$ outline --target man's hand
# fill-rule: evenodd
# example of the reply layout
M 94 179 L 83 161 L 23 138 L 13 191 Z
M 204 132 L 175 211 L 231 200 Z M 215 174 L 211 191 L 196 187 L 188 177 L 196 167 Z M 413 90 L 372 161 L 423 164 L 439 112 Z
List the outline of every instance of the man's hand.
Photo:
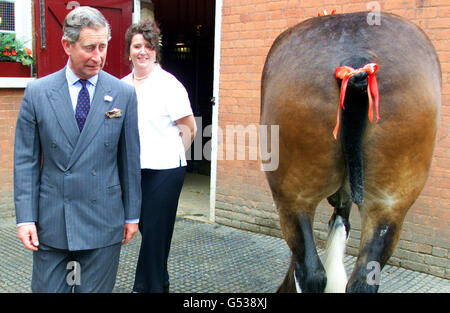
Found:
M 36 226 L 31 224 L 29 225 L 25 225 L 18 227 L 18 236 L 19 238 L 22 242 L 25 248 L 33 251 L 37 251 L 38 249 L 39 243 L 38 239 Z
M 127 244 L 133 237 L 137 231 L 138 229 L 138 224 L 136 223 L 125 223 L 124 232 L 124 240 L 123 238 L 122 245 L 123 245 Z

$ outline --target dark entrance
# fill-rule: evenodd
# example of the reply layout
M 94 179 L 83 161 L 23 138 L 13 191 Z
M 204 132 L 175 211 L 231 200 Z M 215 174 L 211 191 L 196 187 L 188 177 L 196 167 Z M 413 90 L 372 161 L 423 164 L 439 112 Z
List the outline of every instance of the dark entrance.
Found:
M 210 150 L 207 156 L 203 151 L 204 143 L 211 141 L 211 137 L 204 137 L 203 129 L 212 123 L 212 105 L 211 101 L 213 94 L 214 48 L 215 0 L 153 0 L 153 10 L 155 18 L 160 27 L 162 35 L 162 67 L 177 77 L 187 90 L 198 127 L 198 134 L 188 156 L 188 172 L 210 175 Z M 202 142 L 202 151 L 193 151 L 196 142 L 199 147 L 197 139 Z

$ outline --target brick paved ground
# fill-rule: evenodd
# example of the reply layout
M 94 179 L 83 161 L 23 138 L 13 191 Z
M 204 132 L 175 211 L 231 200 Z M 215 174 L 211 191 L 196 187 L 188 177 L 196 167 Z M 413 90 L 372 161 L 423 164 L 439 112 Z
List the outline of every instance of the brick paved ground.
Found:
M 169 263 L 169 272 L 171 276 L 171 292 L 178 293 L 270 293 L 274 292 L 282 280 L 288 265 L 290 253 L 285 243 L 282 239 L 240 230 L 222 225 L 206 223 L 187 219 L 177 218 Z M 22 247 L 16 236 L 15 219 L 0 219 L 0 293 L 13 293 L 30 292 L 31 264 L 32 253 Z M 383 271 L 379 293 L 428 293 L 439 292 L 450 293 L 450 281 L 441 278 L 392 266 L 386 266 Z M 122 249 L 118 276 L 114 292 L 127 293 L 131 291 L 141 236 L 136 235 L 134 239 Z M 355 257 L 347 256 L 345 260 L 347 271 L 350 273 L 355 261 Z M 324 251 L 320 250 L 318 254 L 322 255 Z

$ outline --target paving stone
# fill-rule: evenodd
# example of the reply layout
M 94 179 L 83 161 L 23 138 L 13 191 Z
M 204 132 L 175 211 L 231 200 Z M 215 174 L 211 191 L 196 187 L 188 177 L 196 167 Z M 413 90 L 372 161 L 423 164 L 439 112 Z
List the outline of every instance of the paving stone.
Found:
M 178 293 L 274 293 L 282 281 L 289 264 L 291 253 L 283 239 L 241 230 L 226 226 L 189 219 L 177 218 L 168 265 L 172 292 Z M 30 285 L 32 265 L 32 253 L 24 249 L 16 236 L 15 220 L 12 218 L 0 219 L 0 293 L 16 292 L 14 293 L 30 292 Z M 382 270 L 379 293 L 450 293 L 450 281 L 438 277 L 393 266 L 388 265 Z M 139 233 L 129 243 L 122 248 L 117 279 L 114 293 L 130 293 L 134 282 L 134 275 L 141 239 Z M 351 274 L 356 258 L 351 256 L 346 256 L 344 262 L 347 274 Z M 324 257 L 324 251 L 318 248 L 319 256 Z

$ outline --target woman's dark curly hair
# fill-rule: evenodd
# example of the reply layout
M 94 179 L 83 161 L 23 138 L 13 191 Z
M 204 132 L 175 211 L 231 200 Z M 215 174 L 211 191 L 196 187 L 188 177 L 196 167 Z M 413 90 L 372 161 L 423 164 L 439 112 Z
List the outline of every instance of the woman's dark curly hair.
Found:
M 130 26 L 127 30 L 125 35 L 126 45 L 126 50 L 128 57 L 130 53 L 130 48 L 133 36 L 138 34 L 142 34 L 144 38 L 149 44 L 151 49 L 156 51 L 156 62 L 160 63 L 161 58 L 160 49 L 160 30 L 156 22 L 146 20 Z

